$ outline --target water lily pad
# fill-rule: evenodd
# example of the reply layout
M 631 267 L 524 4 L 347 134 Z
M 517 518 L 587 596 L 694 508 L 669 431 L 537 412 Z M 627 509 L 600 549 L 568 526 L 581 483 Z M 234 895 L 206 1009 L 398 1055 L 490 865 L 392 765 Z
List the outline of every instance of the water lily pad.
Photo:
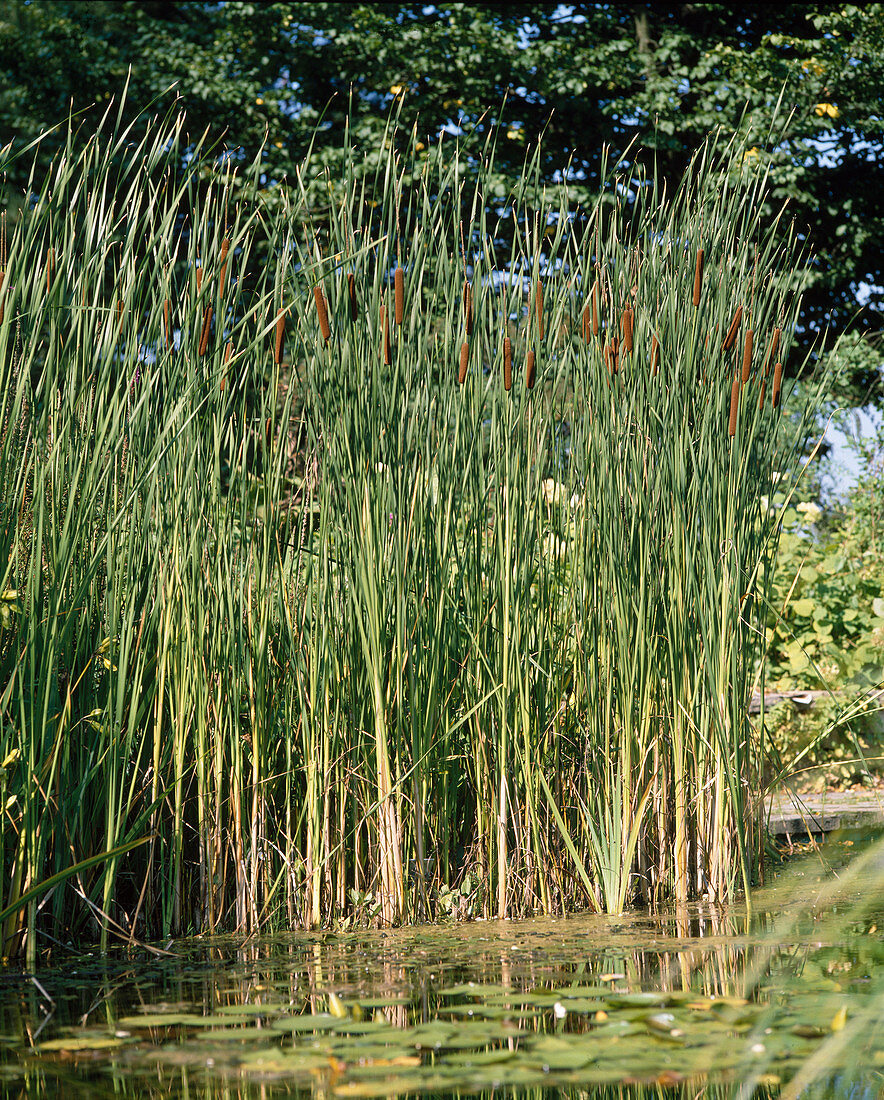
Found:
M 606 1002 L 598 999 L 578 998 L 563 999 L 562 1003 L 567 1011 L 579 1014 L 594 1014 L 600 1011 L 604 1011 L 609 1007 Z
M 237 1022 L 233 1017 L 218 1014 L 203 1016 L 192 1013 L 162 1013 L 154 1015 L 145 1014 L 134 1016 L 126 1016 L 118 1019 L 117 1024 L 121 1028 L 138 1029 L 179 1027 L 208 1028 L 234 1026 Z
M 436 991 L 438 996 L 450 997 L 455 996 L 464 996 L 485 997 L 496 994 L 505 994 L 511 991 L 507 987 L 500 985 L 485 985 L 474 982 L 469 982 L 443 988 Z
M 73 1036 L 51 1039 L 40 1043 L 37 1049 L 41 1052 L 61 1052 L 94 1051 L 118 1048 L 131 1043 L 132 1039 L 112 1036 L 105 1034 L 90 1034 L 82 1036 Z
M 390 1007 L 406 1006 L 414 1003 L 414 998 L 410 996 L 368 997 L 359 996 L 358 1001 L 359 1005 L 364 1009 L 370 1009 Z
M 323 1052 L 297 1049 L 293 1050 L 283 1050 L 277 1047 L 244 1053 L 240 1059 L 241 1067 L 259 1071 L 263 1073 L 308 1074 L 316 1070 L 327 1070 L 331 1072 L 339 1072 L 345 1067 L 332 1056 Z
M 604 998 L 608 1006 L 614 1008 L 665 1007 L 669 1002 L 669 996 L 665 993 L 646 992 L 626 993 L 609 993 Z
M 430 1050 L 439 1048 L 457 1035 L 460 1029 L 456 1026 L 439 1021 L 420 1025 L 410 1029 L 405 1034 L 409 1042 L 415 1047 Z
M 347 1019 L 337 1021 L 334 1027 L 336 1033 L 351 1035 L 372 1035 L 376 1036 L 386 1034 L 402 1034 L 402 1029 L 393 1028 L 387 1021 L 364 1020 L 360 1021 Z
M 477 1066 L 495 1065 L 510 1061 L 520 1053 L 513 1049 L 505 1047 L 491 1049 L 458 1054 L 456 1064 L 466 1069 Z
M 448 1006 L 440 1009 L 440 1014 L 447 1016 L 454 1016 L 479 1019 L 505 1019 L 517 1015 L 523 1018 L 537 1017 L 542 1014 L 541 1010 L 520 1006 L 509 1008 L 503 1006 L 476 1003 L 472 1004 Z
M 537 1066 L 544 1071 L 581 1069 L 594 1060 L 594 1053 L 591 1046 L 584 1037 L 578 1036 L 568 1039 L 551 1036 L 536 1040 L 525 1053 L 523 1057 L 523 1063 L 529 1066 Z
M 270 1005 L 248 1004 L 234 1004 L 219 1006 L 216 1010 L 217 1015 L 225 1015 L 245 1017 L 257 1016 L 277 1015 L 286 1010 L 286 1006 L 278 1004 Z

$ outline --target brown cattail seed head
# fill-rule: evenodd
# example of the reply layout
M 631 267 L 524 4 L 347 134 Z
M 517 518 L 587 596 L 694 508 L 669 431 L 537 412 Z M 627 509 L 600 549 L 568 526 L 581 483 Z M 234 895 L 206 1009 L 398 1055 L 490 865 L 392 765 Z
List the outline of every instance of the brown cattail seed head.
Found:
M 610 358 L 611 374 L 616 375 L 619 369 L 619 357 L 620 343 L 617 336 L 612 336 L 610 343 Z
M 205 354 L 208 347 L 212 318 L 213 312 L 212 307 L 206 307 L 204 314 L 203 323 L 198 351 L 199 357 Z
M 766 379 L 762 378 L 759 395 L 758 410 L 761 411 L 763 407 L 766 391 Z
M 46 292 L 48 293 L 50 289 L 52 275 L 54 271 L 55 259 L 54 249 L 48 247 L 47 251 L 46 262 Z
M 735 435 L 736 431 L 737 420 L 741 386 L 740 373 L 735 371 L 732 387 L 728 428 L 728 434 L 731 438 Z
M 510 337 L 505 337 L 503 344 L 504 370 L 504 387 L 507 392 L 511 389 L 512 381 L 512 347 Z
M 404 272 L 401 267 L 397 267 L 394 274 L 395 304 L 395 322 L 398 327 L 402 325 L 404 314 Z
M 582 317 L 582 332 L 585 342 L 589 342 L 591 334 L 591 326 L 590 309 L 589 305 L 585 305 L 583 310 Z
M 277 366 L 281 363 L 284 348 L 285 328 L 285 310 L 279 309 L 277 313 L 275 329 L 274 361 Z
M 658 371 L 660 358 L 660 347 L 658 339 L 655 333 L 652 339 L 651 352 L 651 363 L 652 375 L 656 375 Z
M 764 373 L 766 378 L 769 372 L 771 364 L 775 361 L 781 334 L 780 328 L 776 328 L 772 335 L 771 341 L 766 359 Z
M 471 285 L 468 281 L 464 288 L 464 305 L 465 331 L 467 336 L 472 335 L 473 329 L 473 298 Z
M 740 304 L 736 310 L 733 318 L 729 327 L 723 343 L 723 351 L 728 351 L 735 343 L 743 313 L 743 308 Z
M 196 267 L 196 278 L 197 290 L 198 294 L 201 291 L 202 283 L 203 272 L 201 267 Z
M 465 341 L 461 344 L 459 362 L 458 384 L 463 386 L 468 368 L 469 356 L 469 350 L 468 343 Z
M 693 295 L 692 299 L 694 307 L 698 307 L 700 303 L 702 285 L 704 258 L 704 250 L 701 248 L 697 250 L 693 288 Z
M 782 379 L 782 363 L 778 360 L 774 369 L 774 374 L 772 396 L 772 407 L 775 409 L 779 407 L 780 403 Z
M 330 336 L 330 329 L 327 308 L 323 292 L 321 286 L 314 286 L 314 294 L 320 330 L 323 340 L 327 342 Z
M 543 290 L 541 282 L 538 279 L 535 295 L 535 303 L 538 333 L 538 337 L 542 340 L 544 336 L 543 299 Z
M 163 324 L 165 341 L 167 349 L 171 349 L 173 341 L 170 320 L 170 300 L 165 298 L 163 308 Z
M 529 390 L 533 388 L 535 383 L 536 369 L 536 360 L 534 350 L 529 350 L 526 357 L 526 386 Z
M 631 354 L 633 347 L 633 323 L 634 315 L 631 307 L 627 305 L 622 316 L 622 326 L 623 344 L 627 354 Z
M 221 263 L 219 277 L 219 292 L 221 297 L 224 296 L 226 288 L 227 264 L 227 256 L 229 251 L 230 241 L 226 236 L 222 241 L 220 249 Z
M 745 338 L 741 374 L 741 380 L 744 385 L 750 377 L 753 345 L 753 330 L 748 328 Z
M 593 286 L 592 295 L 592 334 L 597 337 L 599 330 L 599 311 L 598 307 L 599 291 L 598 282 L 596 281 Z
M 355 275 L 349 272 L 347 277 L 350 315 L 350 319 L 352 323 L 356 322 L 358 314 L 358 304 L 356 290 Z

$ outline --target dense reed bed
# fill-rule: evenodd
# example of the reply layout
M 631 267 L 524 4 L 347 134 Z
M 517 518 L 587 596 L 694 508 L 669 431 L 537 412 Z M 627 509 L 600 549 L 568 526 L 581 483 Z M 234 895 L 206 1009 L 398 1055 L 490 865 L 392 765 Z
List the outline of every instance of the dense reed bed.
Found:
M 592 210 L 571 209 L 566 186 L 542 190 L 536 154 L 513 195 L 494 194 L 493 149 L 441 148 L 423 156 L 393 129 L 369 172 L 356 149 L 344 178 L 325 178 L 305 164 L 298 180 L 274 184 L 251 166 L 185 144 L 181 120 L 159 123 L 135 146 L 110 115 L 81 153 L 67 152 L 9 220 L 0 329 L 0 720 L 0 920 L 4 955 L 94 934 L 143 937 L 434 917 L 457 896 L 459 911 L 499 917 L 588 907 L 616 912 L 633 901 L 728 899 L 749 886 L 759 867 L 762 733 L 746 714 L 762 648 L 765 590 L 776 545 L 777 517 L 761 507 L 776 478 L 794 478 L 814 394 L 800 408 L 781 377 L 798 313 L 800 262 L 786 220 L 761 226 L 765 176 L 734 147 L 710 141 L 675 194 L 614 164 Z

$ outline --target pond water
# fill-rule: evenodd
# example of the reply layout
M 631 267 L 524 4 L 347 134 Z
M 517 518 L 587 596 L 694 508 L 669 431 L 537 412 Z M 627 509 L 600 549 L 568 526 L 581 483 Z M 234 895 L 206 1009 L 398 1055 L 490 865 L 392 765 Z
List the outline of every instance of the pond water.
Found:
M 884 1095 L 884 942 L 884 849 L 876 844 L 846 863 L 861 844 L 845 836 L 842 843 L 791 865 L 756 895 L 756 914 L 699 906 L 677 913 L 473 923 L 339 934 L 299 933 L 245 943 L 222 939 L 175 941 L 164 955 L 136 947 L 105 956 L 81 954 L 31 975 L 10 967 L 0 971 L 0 1096 L 232 1098 L 510 1095 L 642 1098 L 724 1096 L 840 1097 L 867 1100 Z

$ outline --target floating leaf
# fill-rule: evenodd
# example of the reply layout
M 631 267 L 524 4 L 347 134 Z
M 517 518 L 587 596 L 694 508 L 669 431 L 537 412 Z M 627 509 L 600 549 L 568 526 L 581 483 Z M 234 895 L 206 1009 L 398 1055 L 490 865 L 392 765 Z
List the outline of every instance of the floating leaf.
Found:
M 130 1038 L 111 1036 L 104 1034 L 90 1034 L 82 1037 L 73 1036 L 48 1040 L 39 1044 L 38 1048 L 39 1052 L 68 1052 L 102 1050 L 117 1048 L 132 1042 Z

